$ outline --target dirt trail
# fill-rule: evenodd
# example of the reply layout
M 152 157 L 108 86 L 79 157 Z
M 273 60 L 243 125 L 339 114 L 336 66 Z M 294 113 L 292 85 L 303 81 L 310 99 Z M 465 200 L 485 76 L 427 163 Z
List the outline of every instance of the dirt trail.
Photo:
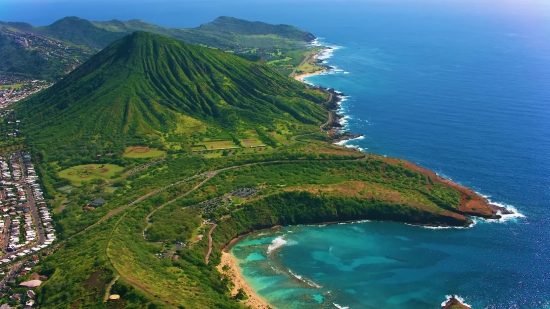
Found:
M 208 245 L 208 249 L 207 253 L 205 257 L 205 263 L 208 264 L 209 262 L 209 258 L 212 251 L 213 242 L 212 235 L 213 230 L 217 227 L 217 224 L 213 224 L 212 228 L 209 230 L 208 237 L 209 244 Z

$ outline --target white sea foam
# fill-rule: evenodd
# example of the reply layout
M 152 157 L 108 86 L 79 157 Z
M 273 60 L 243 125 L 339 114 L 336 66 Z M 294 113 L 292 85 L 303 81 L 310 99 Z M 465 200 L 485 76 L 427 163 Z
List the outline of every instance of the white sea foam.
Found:
M 327 46 L 328 48 L 324 50 L 319 54 L 317 58 L 321 60 L 326 60 L 331 58 L 332 57 L 333 57 L 335 51 L 342 48 L 341 46 Z
M 488 222 L 497 223 L 501 223 L 509 221 L 514 221 L 519 218 L 525 218 L 526 216 L 520 213 L 514 206 L 508 205 L 492 202 L 490 200 L 490 204 L 505 208 L 508 212 L 513 212 L 510 214 L 502 214 L 502 212 L 501 211 L 497 211 L 497 215 L 501 216 L 501 218 L 499 219 L 479 219 Z
M 348 307 L 342 306 L 338 304 L 334 303 L 333 304 L 334 306 L 339 309 L 351 309 Z
M 461 297 L 457 295 L 454 295 L 457 300 L 461 303 L 468 307 L 472 308 L 472 306 L 466 303 L 464 299 L 464 298 Z M 452 299 L 452 295 L 446 295 L 446 299 L 441 305 L 441 307 L 444 307 L 447 303 L 449 301 Z
M 348 115 L 343 116 L 345 117 L 340 118 L 338 122 L 344 127 L 346 127 L 349 122 L 347 121 L 352 118 Z
M 365 148 L 362 148 L 357 145 L 350 144 L 351 142 L 359 140 L 362 140 L 366 137 L 362 136 L 359 136 L 359 137 L 347 140 L 343 140 L 335 143 L 335 144 L 340 146 L 344 146 L 348 148 L 352 148 L 357 149 L 364 152 Z
M 490 205 L 491 204 L 505 209 L 509 212 L 511 212 L 511 214 L 502 214 L 502 212 L 501 211 L 497 211 L 497 215 L 501 216 L 501 218 L 499 219 L 488 219 L 480 218 L 478 219 L 484 222 L 498 223 L 502 223 L 510 221 L 515 221 L 519 218 L 526 218 L 526 216 L 519 212 L 517 208 L 511 205 L 503 203 L 497 202 L 495 202 L 491 200 L 491 196 L 482 194 L 478 192 L 475 192 L 478 194 L 487 199 Z
M 288 242 L 283 238 L 284 236 L 285 235 L 278 237 L 273 240 L 271 245 L 268 246 L 267 254 L 268 253 L 269 255 L 272 251 L 285 245 Z
M 309 279 L 307 279 L 302 276 L 298 275 L 294 273 L 289 269 L 288 272 L 294 277 L 300 281 L 301 281 L 314 288 L 315 288 L 319 289 L 323 287 L 322 286 Z
M 419 226 L 426 229 L 440 230 L 443 229 L 466 229 L 471 228 L 477 224 L 476 220 L 471 220 L 474 222 L 468 226 L 465 227 L 461 226 L 460 227 L 454 226 Z M 407 224 L 408 225 L 412 226 L 416 226 L 417 225 Z
M 346 225 L 350 224 L 365 223 L 371 222 L 371 220 L 356 220 L 358 221 L 342 222 L 337 224 L 340 225 Z
M 312 46 L 321 46 L 321 43 L 319 42 L 319 38 L 317 38 L 313 40 L 310 44 Z

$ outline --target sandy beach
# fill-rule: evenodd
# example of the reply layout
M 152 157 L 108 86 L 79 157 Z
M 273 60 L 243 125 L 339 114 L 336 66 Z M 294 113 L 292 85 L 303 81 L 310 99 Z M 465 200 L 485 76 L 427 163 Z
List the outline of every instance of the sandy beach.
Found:
M 294 76 L 294 79 L 298 81 L 305 82 L 304 79 L 308 77 L 317 75 L 321 74 L 329 69 L 330 68 L 326 67 L 324 69 L 314 72 L 297 75 Z M 325 50 L 321 51 L 312 56 L 310 59 L 306 60 L 307 61 L 313 60 L 317 60 L 318 56 Z
M 303 80 L 308 77 L 317 75 L 321 74 L 326 71 L 328 70 L 326 69 L 322 70 L 320 70 L 316 72 L 303 74 L 294 76 L 294 79 L 302 82 L 306 82 Z
M 241 288 L 242 288 L 248 297 L 248 299 L 242 302 L 251 308 L 256 309 L 260 309 L 275 308 L 269 305 L 267 301 L 266 301 L 254 292 L 252 288 L 248 285 L 243 277 L 240 269 L 238 266 L 237 261 L 230 253 L 222 251 L 221 263 L 217 267 L 218 271 L 226 276 L 233 281 L 234 285 L 231 295 L 235 296 Z M 228 266 L 228 269 L 225 271 L 223 270 L 224 266 Z

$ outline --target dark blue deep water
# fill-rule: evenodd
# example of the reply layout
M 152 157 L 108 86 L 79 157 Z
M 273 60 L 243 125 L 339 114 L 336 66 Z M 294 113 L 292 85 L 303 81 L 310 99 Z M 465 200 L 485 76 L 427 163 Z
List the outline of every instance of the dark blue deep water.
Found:
M 337 89 L 350 97 L 342 104 L 348 130 L 366 135 L 364 139 L 347 143 L 374 153 L 407 159 L 472 188 L 498 203 L 513 207 L 525 216 L 502 222 L 480 222 L 472 228 L 435 230 L 392 223 L 371 222 L 320 227 L 290 227 L 242 240 L 233 250 L 245 275 L 260 294 L 279 308 L 347 307 L 352 308 L 438 308 L 448 294 L 458 294 L 475 308 L 550 308 L 550 97 L 550 5 L 544 0 L 427 1 L 383 0 L 347 1 L 328 0 L 188 1 L 121 1 L 117 4 L 101 1 L 1 1 L 0 20 L 25 21 L 42 26 L 69 14 L 97 20 L 136 18 L 168 26 L 192 27 L 222 15 L 295 25 L 313 32 L 325 44 L 337 47 L 327 62 L 338 68 L 327 74 L 309 78 L 309 82 Z

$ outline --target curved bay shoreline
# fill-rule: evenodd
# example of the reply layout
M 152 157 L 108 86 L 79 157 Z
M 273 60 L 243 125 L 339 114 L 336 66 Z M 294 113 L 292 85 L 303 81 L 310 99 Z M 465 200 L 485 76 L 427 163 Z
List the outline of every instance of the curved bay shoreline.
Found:
M 446 211 L 440 216 L 447 216 L 448 224 L 443 223 L 441 217 L 437 216 L 431 217 L 432 222 L 416 223 L 409 223 L 407 224 L 431 227 L 460 227 L 467 228 L 474 224 L 470 216 L 486 219 L 497 219 L 501 216 L 498 214 L 508 210 L 499 206 L 491 204 L 487 199 L 470 189 L 456 183 L 448 179 L 442 178 L 432 171 L 420 167 L 410 162 L 398 159 L 388 158 L 384 158 L 393 163 L 398 162 L 413 170 L 431 175 L 438 182 L 444 183 L 454 188 L 462 194 L 462 199 L 457 211 L 462 213 L 457 213 Z M 230 252 L 232 247 L 241 240 L 249 236 L 268 230 L 279 229 L 283 225 L 275 225 L 271 227 L 259 229 L 245 233 L 234 238 L 229 241 L 222 250 L 221 262 L 216 268 L 230 280 L 234 283 L 234 287 L 230 294 L 234 297 L 241 288 L 248 298 L 243 303 L 252 308 L 259 309 L 276 308 L 257 293 L 247 282 L 239 265 L 239 261 Z M 307 225 L 326 225 L 347 223 L 351 224 L 361 222 L 369 219 L 362 218 L 363 219 L 325 222 L 319 222 Z M 470 308 L 455 298 L 454 301 L 449 300 L 442 305 L 443 308 Z M 400 223 L 408 223 L 400 220 L 380 220 L 383 221 L 391 221 Z

